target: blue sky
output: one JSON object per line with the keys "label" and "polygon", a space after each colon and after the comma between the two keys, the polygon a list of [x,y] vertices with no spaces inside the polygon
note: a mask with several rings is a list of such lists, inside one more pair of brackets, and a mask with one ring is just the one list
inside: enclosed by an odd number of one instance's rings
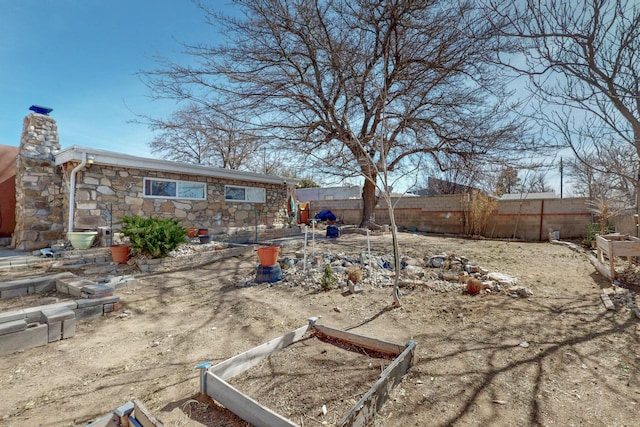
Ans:
{"label": "blue sky", "polygon": [[[98,148],[147,157],[151,156],[148,144],[153,136],[145,125],[131,123],[136,113],[167,117],[176,107],[170,102],[151,101],[148,89],[136,74],[140,71],[153,69],[155,54],[179,59],[182,42],[214,40],[218,36],[213,28],[205,23],[203,13],[189,0],[0,0],[0,145],[19,146],[23,118],[31,112],[27,109],[34,104],[53,108],[51,115],[57,122],[62,149],[75,145]],[[219,7],[228,3],[222,0]]]}
{"label": "blue sky", "polygon": [[[177,107],[172,101],[151,101],[151,93],[136,73],[157,67],[152,57],[159,55],[181,61],[182,42],[217,42],[222,36],[206,23],[203,12],[190,0],[0,0],[0,136],[0,145],[19,146],[23,119],[30,112],[28,108],[34,104],[53,108],[51,115],[57,122],[62,149],[75,145],[102,149],[145,157],[152,157],[148,144],[154,136],[144,124],[131,123],[139,113],[157,117],[168,117]],[[231,10],[228,0],[217,0],[209,2],[228,14]]]}

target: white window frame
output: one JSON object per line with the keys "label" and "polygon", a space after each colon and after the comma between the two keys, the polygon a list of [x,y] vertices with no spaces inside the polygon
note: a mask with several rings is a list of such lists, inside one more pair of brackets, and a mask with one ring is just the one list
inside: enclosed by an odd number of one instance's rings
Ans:
{"label": "white window frame", "polygon": [[[225,201],[231,202],[250,203],[266,203],[266,189],[261,187],[252,187],[232,185],[225,185],[224,193]],[[236,194],[234,197],[230,197],[229,190],[236,190]],[[242,199],[240,198],[240,194],[242,194]]]}
{"label": "white window frame", "polygon": [[[192,181],[176,180],[160,178],[144,178],[143,189],[144,198],[157,198],[172,199],[195,200],[207,200],[207,188],[206,183],[202,182]],[[151,182],[149,181],[162,182],[175,183],[175,187],[176,195],[159,195],[147,194],[147,182]],[[185,191],[183,187],[187,187],[188,186],[202,186],[202,197],[189,197],[181,194],[181,191]]]}

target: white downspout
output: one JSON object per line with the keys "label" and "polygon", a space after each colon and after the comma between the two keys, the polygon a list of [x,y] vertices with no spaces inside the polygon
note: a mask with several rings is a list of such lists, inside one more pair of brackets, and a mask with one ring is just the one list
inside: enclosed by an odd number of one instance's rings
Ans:
{"label": "white downspout", "polygon": [[87,153],[83,151],[81,163],[76,166],[71,172],[69,188],[69,207],[68,228],[68,232],[73,232],[74,215],[75,205],[75,194],[76,178],[77,172],[81,170],[86,166],[87,162]]}

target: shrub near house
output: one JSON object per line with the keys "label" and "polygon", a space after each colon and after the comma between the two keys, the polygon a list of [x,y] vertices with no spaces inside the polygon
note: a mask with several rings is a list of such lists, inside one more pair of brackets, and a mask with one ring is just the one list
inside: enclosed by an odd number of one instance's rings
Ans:
{"label": "shrub near house", "polygon": [[158,218],[154,217],[146,218],[135,216],[124,216],[119,220],[122,225],[121,232],[130,239],[131,250],[148,258],[160,258],[165,257],[180,244],[185,242],[187,230],[181,226],[178,220],[173,218]]}

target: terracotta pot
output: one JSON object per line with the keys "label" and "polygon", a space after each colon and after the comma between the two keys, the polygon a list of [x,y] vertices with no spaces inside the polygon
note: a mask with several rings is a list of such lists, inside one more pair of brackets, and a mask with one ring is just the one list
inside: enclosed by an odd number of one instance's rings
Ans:
{"label": "terracotta pot", "polygon": [[208,234],[208,229],[206,228],[199,228],[198,231],[198,235],[208,235],[209,233]]}
{"label": "terracotta pot", "polygon": [[466,289],[468,293],[473,294],[478,294],[482,291],[483,287],[483,283],[478,280],[476,280],[472,279],[467,282],[467,286]]}
{"label": "terracotta pot", "polygon": [[130,255],[130,246],[126,245],[113,245],[115,246],[110,246],[110,250],[112,255],[113,262],[118,264],[122,263],[126,263],[129,259]]}
{"label": "terracotta pot", "polygon": [[194,228],[187,228],[187,237],[190,238],[190,239],[195,237],[198,231],[198,229]]}
{"label": "terracotta pot", "polygon": [[257,251],[260,262],[261,265],[266,267],[271,266],[277,264],[277,260],[280,247],[278,246],[269,246],[265,247],[261,247],[257,249]]}

